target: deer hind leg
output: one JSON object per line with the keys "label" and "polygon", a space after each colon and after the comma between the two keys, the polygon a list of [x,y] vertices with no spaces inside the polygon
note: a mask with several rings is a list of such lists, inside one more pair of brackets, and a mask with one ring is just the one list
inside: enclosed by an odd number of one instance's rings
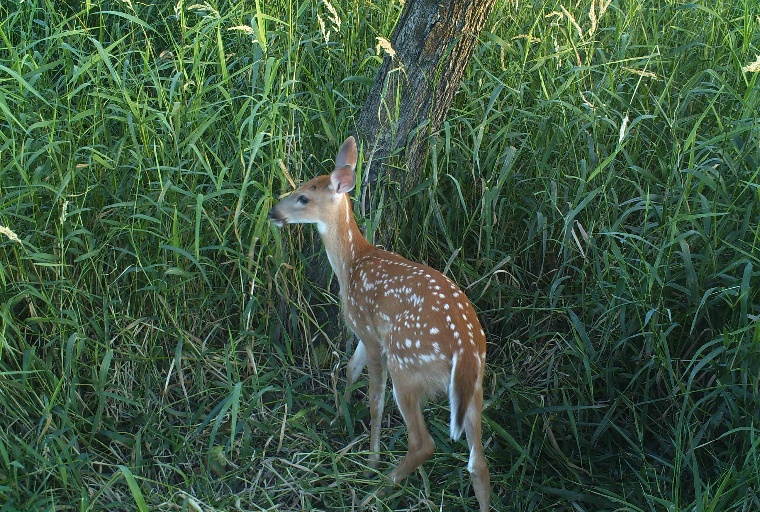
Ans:
{"label": "deer hind leg", "polygon": [[395,399],[405,422],[408,434],[408,452],[394,470],[388,475],[394,485],[402,480],[432,456],[435,448],[433,440],[428,431],[422,414],[421,397],[417,390],[405,388],[394,382],[393,387]]}
{"label": "deer hind leg", "polygon": [[483,450],[481,429],[482,413],[482,389],[479,385],[476,389],[475,395],[470,403],[465,416],[464,426],[468,444],[470,451],[469,462],[467,467],[470,474],[475,494],[478,501],[481,512],[487,512],[490,507],[490,477]]}

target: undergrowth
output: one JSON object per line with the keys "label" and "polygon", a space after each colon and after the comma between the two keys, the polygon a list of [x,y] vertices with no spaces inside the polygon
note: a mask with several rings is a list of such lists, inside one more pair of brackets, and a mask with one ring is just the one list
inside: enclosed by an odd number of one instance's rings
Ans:
{"label": "undergrowth", "polygon": [[[345,338],[333,285],[312,276],[328,272],[312,229],[292,227],[280,234],[267,223],[267,211],[293,183],[329,171],[336,148],[352,129],[382,56],[376,37],[390,38],[400,3],[271,0],[147,3],[126,0],[76,3],[10,0],[0,10],[0,509],[230,510],[381,510],[472,510],[476,505],[466,470],[466,446],[449,442],[445,407],[431,403],[427,415],[437,455],[397,488],[378,493],[381,477],[364,475],[369,417],[366,403],[344,401]],[[496,510],[671,510],[746,511],[760,509],[760,295],[760,177],[760,75],[751,65],[760,53],[760,11],[754,2],[499,2],[443,128],[432,138],[427,161],[414,190],[403,190],[388,176],[374,187],[363,225],[376,240],[405,256],[444,270],[463,287],[476,305],[489,338],[484,431]],[[390,405],[383,423],[384,471],[403,456],[406,440],[402,419]]]}

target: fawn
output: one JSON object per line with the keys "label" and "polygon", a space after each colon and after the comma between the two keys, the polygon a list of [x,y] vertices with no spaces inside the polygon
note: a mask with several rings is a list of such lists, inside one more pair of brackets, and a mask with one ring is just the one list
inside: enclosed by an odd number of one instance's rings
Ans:
{"label": "fawn", "polygon": [[421,407],[426,398],[448,391],[450,406],[450,435],[455,441],[465,432],[470,451],[468,467],[481,512],[489,510],[490,494],[490,478],[481,440],[482,383],[486,354],[486,339],[472,304],[452,280],[430,267],[409,261],[398,255],[375,247],[364,238],[354,218],[350,192],[356,184],[355,168],[358,154],[355,138],[349,137],[340,148],[334,171],[306,182],[271,209],[268,217],[278,228],[290,223],[315,223],[322,238],[329,261],[339,282],[341,302],[346,322],[360,340],[348,364],[347,387],[355,382],[366,365],[369,376],[371,467],[375,468],[379,460],[380,430],[387,376],[391,376],[394,397],[408,429],[408,453],[388,476],[395,485],[431,457],[434,451],[434,442],[426,427]]}

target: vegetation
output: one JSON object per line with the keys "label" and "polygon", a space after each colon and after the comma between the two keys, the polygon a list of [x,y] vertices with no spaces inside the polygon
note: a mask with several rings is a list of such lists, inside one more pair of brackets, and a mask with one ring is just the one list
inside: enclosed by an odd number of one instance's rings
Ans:
{"label": "vegetation", "polygon": [[[333,155],[364,103],[380,60],[376,37],[388,37],[401,7],[395,2],[291,0],[182,2],[9,0],[0,11],[0,510],[356,510],[473,510],[476,505],[466,473],[466,446],[447,441],[447,411],[432,403],[427,414],[438,451],[421,471],[381,496],[378,475],[364,476],[369,412],[358,388],[354,402],[342,400],[346,338],[333,288],[312,277],[325,271],[324,255],[307,251],[316,235],[310,227],[277,232],[266,222],[270,205],[295,182],[329,170]],[[484,433],[492,475],[494,510],[750,511],[760,509],[760,75],[750,66],[760,53],[760,9],[754,0],[708,2],[595,0],[566,3],[551,0],[498,4],[442,131],[433,138],[420,187],[404,191],[388,178],[375,188],[363,225],[375,239],[404,255],[446,270],[472,297],[490,338]],[[388,406],[383,431],[385,470],[403,454],[406,436],[396,408]]]}

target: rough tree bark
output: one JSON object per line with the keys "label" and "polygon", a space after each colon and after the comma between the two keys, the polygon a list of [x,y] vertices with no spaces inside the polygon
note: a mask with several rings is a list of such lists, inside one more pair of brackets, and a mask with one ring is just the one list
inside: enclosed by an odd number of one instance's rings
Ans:
{"label": "rough tree bark", "polygon": [[443,122],[461,82],[466,67],[476,49],[478,36],[495,4],[495,0],[407,0],[390,40],[395,56],[386,54],[367,101],[357,119],[356,124],[359,135],[364,144],[365,166],[369,166],[370,179],[374,180],[384,171],[389,158],[405,147],[408,175],[398,177],[401,182],[410,185],[418,180],[427,147],[428,135],[437,131]]}

